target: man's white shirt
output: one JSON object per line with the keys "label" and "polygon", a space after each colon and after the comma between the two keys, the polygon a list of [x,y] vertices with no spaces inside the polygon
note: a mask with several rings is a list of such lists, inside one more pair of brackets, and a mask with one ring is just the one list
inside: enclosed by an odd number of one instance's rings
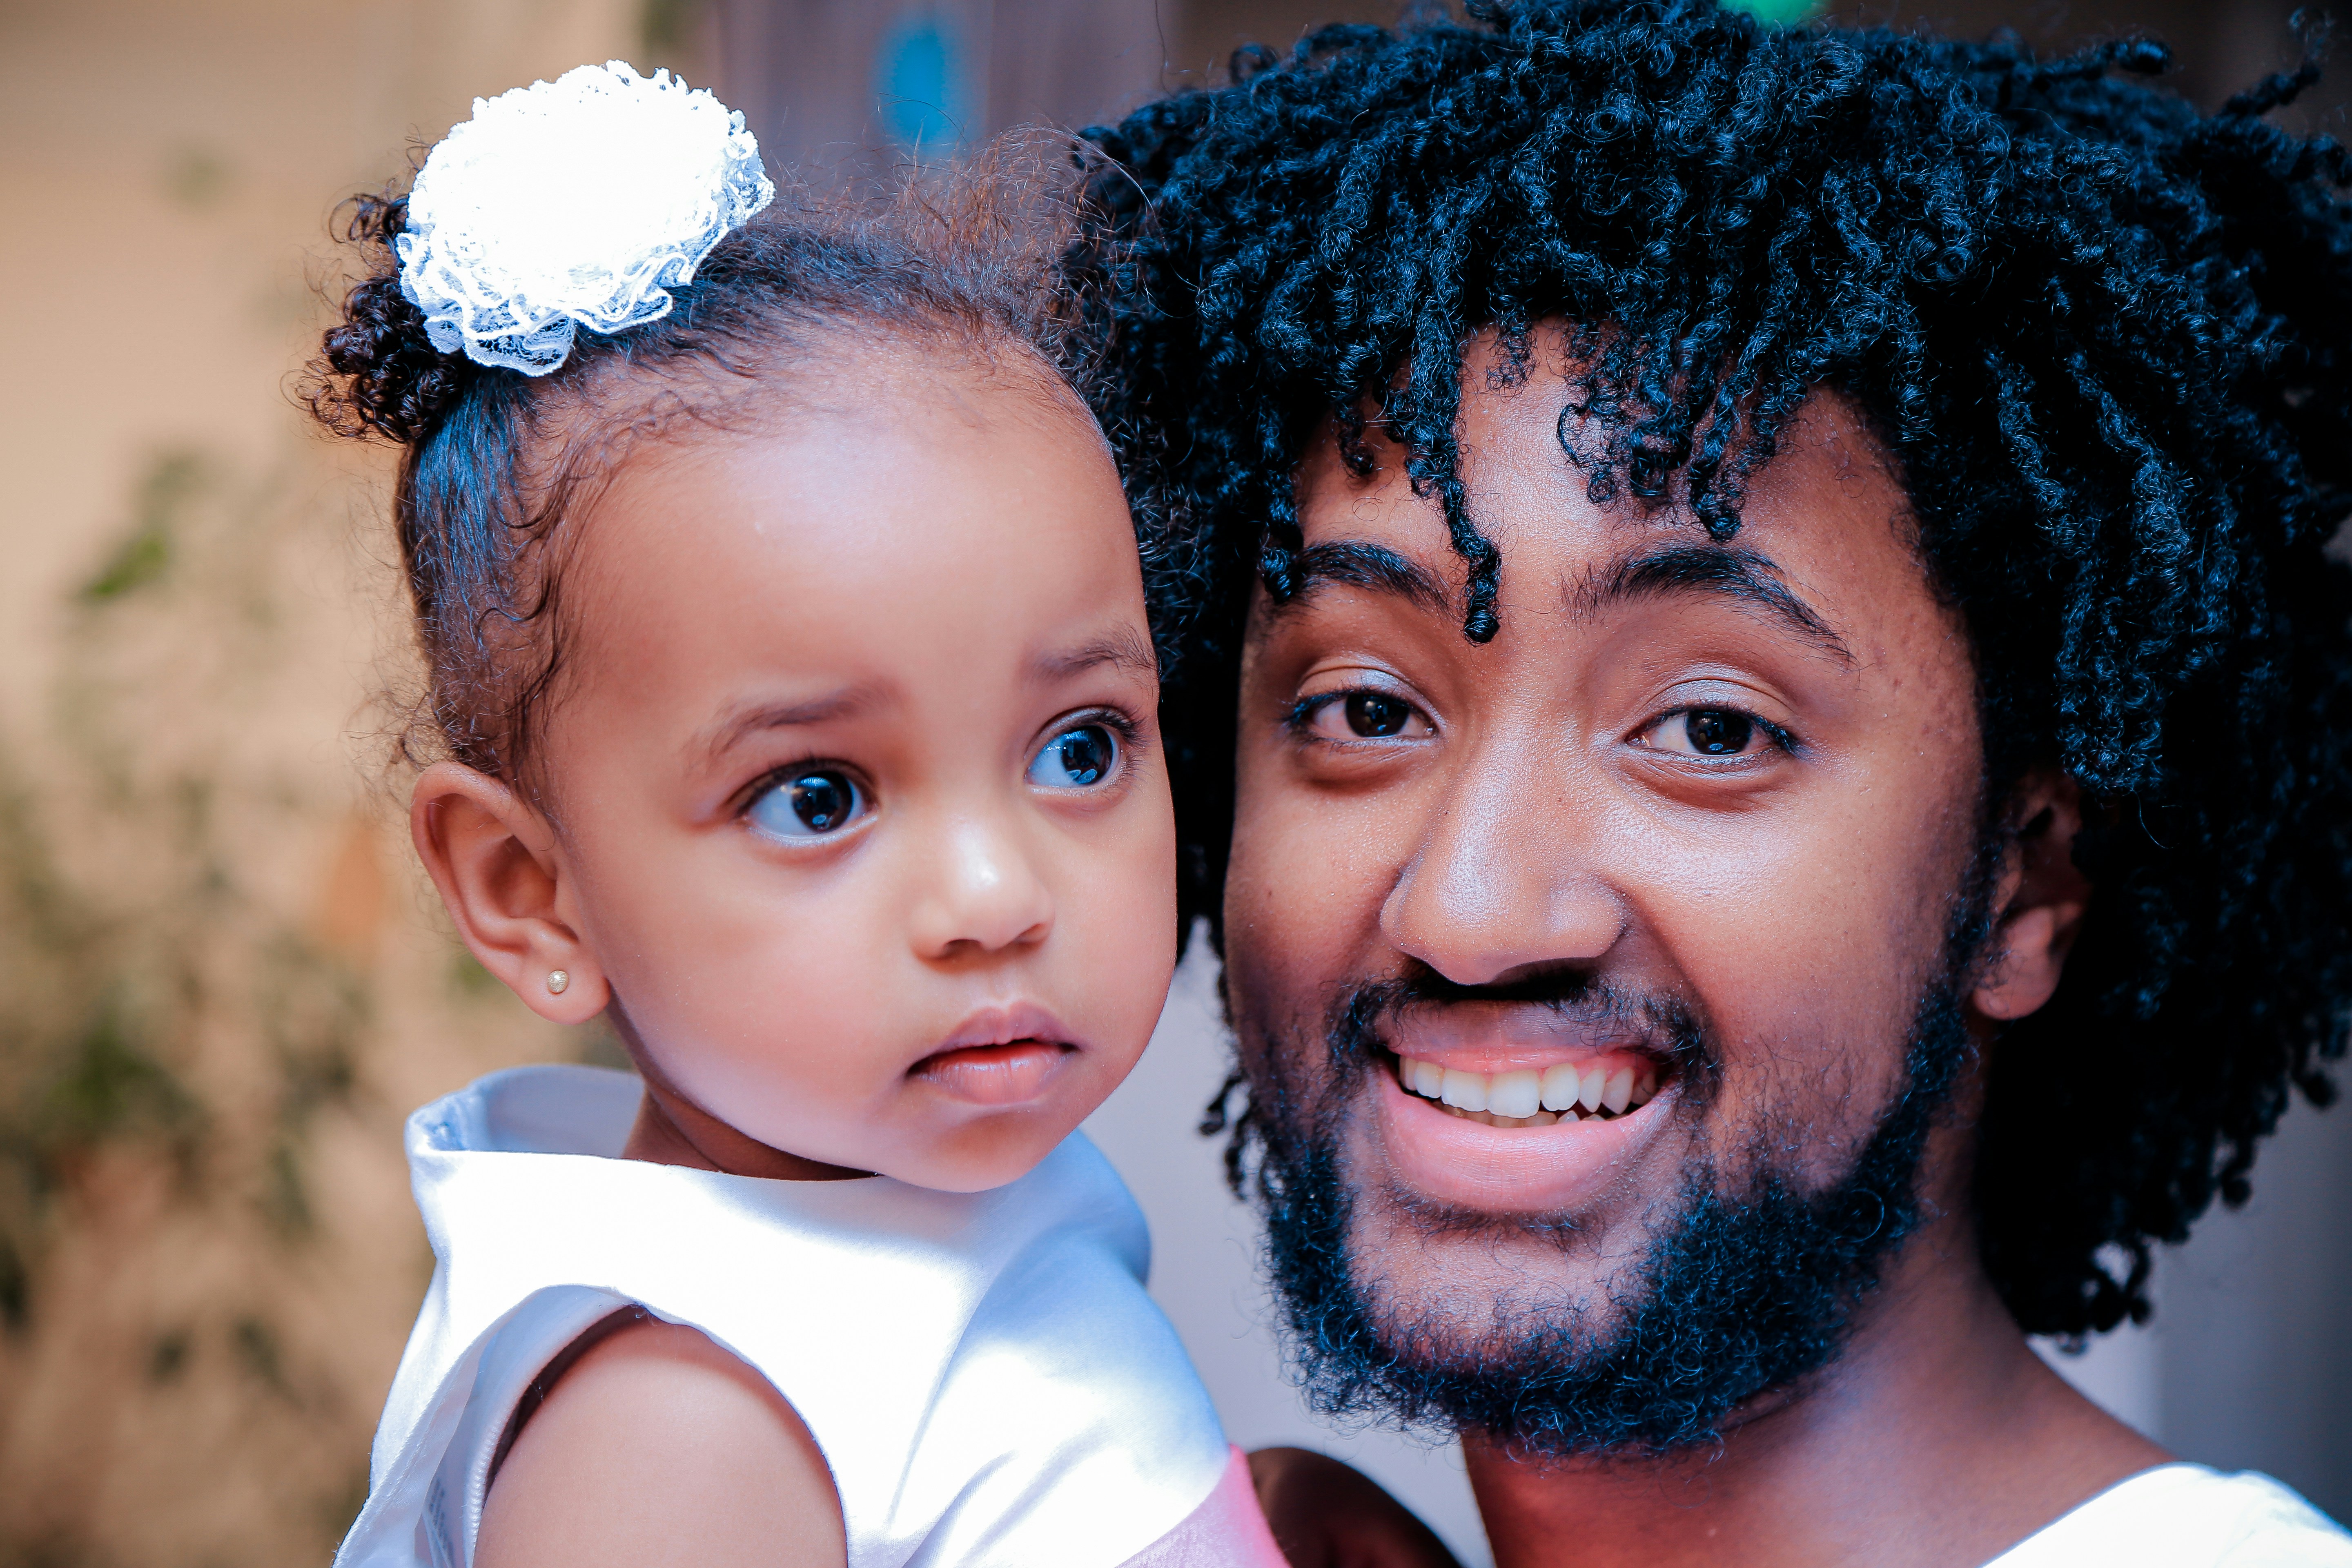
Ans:
{"label": "man's white shirt", "polygon": [[1986,1568],[2352,1568],[2352,1537],[2289,1488],[2256,1471],[2224,1474],[2200,1465],[2178,1463],[2145,1470],[2102,1492],[1992,1561]]}

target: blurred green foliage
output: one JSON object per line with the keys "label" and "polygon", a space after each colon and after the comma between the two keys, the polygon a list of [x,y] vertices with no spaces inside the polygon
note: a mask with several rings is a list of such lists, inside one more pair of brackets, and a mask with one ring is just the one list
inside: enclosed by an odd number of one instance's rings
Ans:
{"label": "blurred green foliage", "polygon": [[674,66],[672,58],[688,46],[708,0],[640,0],[638,32],[648,67]]}
{"label": "blurred green foliage", "polygon": [[233,171],[225,156],[214,148],[197,145],[185,145],[176,150],[167,161],[161,177],[162,193],[170,200],[191,210],[203,210],[216,205],[228,195]]}
{"label": "blurred green foliage", "polygon": [[170,566],[174,521],[202,491],[204,476],[200,460],[193,452],[172,452],[154,461],[137,485],[131,525],[106,563],[83,588],[79,595],[85,604],[105,603],[162,581]]}
{"label": "blurred green foliage", "polygon": [[[203,1302],[175,1306],[139,1339],[121,1386],[160,1399],[196,1379],[234,1379],[299,1421],[326,1420],[331,1401],[317,1373],[289,1356],[268,1258],[273,1248],[289,1258],[312,1244],[319,1226],[310,1172],[320,1116],[362,1093],[359,1066],[373,1015],[368,977],[318,941],[256,857],[290,828],[343,821],[345,801],[305,801],[296,783],[272,773],[240,731],[244,715],[265,714],[291,657],[274,600],[288,531],[301,524],[270,481],[241,478],[220,460],[184,447],[159,453],[131,478],[116,542],[64,603],[47,728],[0,736],[0,1332],[28,1350],[44,1342],[47,1262],[67,1237],[74,1194],[95,1170],[129,1166],[163,1184],[166,1226],[252,1260]],[[84,1561],[74,1536],[0,1519],[0,1563]],[[145,1299],[133,1271],[117,1312]]]}

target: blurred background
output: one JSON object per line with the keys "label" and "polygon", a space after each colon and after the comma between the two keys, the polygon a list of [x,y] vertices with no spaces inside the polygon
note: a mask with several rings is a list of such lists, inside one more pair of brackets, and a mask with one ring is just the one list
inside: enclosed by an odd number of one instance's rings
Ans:
{"label": "blurred background", "polygon": [[[1167,90],[1217,80],[1240,43],[1289,44],[1312,22],[1396,19],[1393,4],[1249,0],[5,0],[0,6],[0,1568],[320,1564],[364,1495],[369,1433],[431,1266],[398,1146],[404,1114],[488,1069],[528,1059],[611,1059],[610,1040],[541,1026],[459,952],[409,856],[381,693],[400,684],[408,657],[387,522],[388,459],[311,435],[289,388],[316,342],[337,267],[326,217],[340,197],[391,178],[484,95],[608,57],[676,68],[744,110],[771,157],[848,173],[954,148],[1022,121],[1087,124]],[[2189,1458],[2273,1470],[2341,1517],[2352,1516],[2352,1117],[2296,1111],[2261,1165],[2248,1210],[2210,1219],[2162,1268],[2157,1321],[2059,1363],[2111,1408]],[[1307,1442],[1351,1456],[1429,1514],[1473,1564],[1486,1558],[1454,1450],[1380,1432],[1328,1433],[1310,1421],[1280,1373],[1245,1213],[1223,1193],[1215,1148],[1190,1130],[1224,1067],[1208,970],[1186,969],[1153,1051],[1094,1125],[1153,1216],[1156,1283],[1242,1443]],[[2148,30],[2177,46],[2179,90],[2210,103],[2295,57],[2287,0],[1943,0],[1835,16],[1978,35],[2006,25],[2045,45]],[[2291,112],[2305,126],[2343,124],[2343,84]],[[1758,0],[1780,18],[1813,15],[1800,0]]]}

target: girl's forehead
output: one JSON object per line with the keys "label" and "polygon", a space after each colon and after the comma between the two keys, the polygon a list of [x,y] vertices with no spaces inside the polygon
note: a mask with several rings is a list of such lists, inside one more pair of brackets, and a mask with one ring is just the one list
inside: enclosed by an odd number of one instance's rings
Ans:
{"label": "girl's forehead", "polygon": [[564,573],[572,697],[602,691],[650,710],[721,700],[719,690],[751,680],[814,677],[869,687],[1006,679],[1049,647],[1100,634],[1104,619],[1144,626],[1140,565],[1123,491],[1090,422],[1042,416],[1034,405],[999,417],[991,405],[848,404],[753,429],[647,447],[614,473],[586,516]]}
{"label": "girl's forehead", "polygon": [[619,428],[667,431],[690,441],[698,432],[767,432],[810,422],[927,425],[951,420],[980,429],[1013,423],[1076,424],[1107,449],[1091,409],[1063,375],[1031,345],[994,332],[844,321],[719,364],[688,363],[648,374],[617,367],[612,384],[597,393],[598,423]]}

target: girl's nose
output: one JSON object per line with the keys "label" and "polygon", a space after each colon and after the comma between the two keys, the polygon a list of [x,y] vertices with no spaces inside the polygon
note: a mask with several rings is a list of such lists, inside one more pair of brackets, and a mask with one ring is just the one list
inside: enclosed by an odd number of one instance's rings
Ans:
{"label": "girl's nose", "polygon": [[1055,911],[1052,895],[1011,826],[968,818],[954,824],[940,840],[914,912],[910,935],[919,955],[941,961],[1041,942],[1050,931]]}

